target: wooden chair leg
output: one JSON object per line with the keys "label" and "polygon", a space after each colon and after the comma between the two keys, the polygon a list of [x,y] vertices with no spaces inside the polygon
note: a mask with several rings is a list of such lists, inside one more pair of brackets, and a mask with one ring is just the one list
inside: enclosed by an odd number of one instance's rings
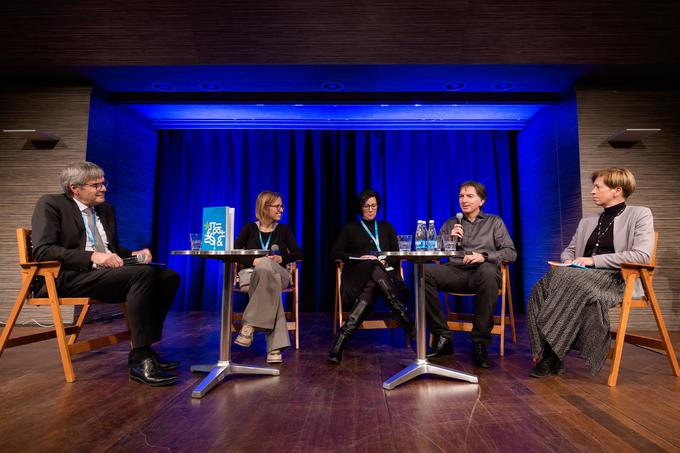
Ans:
{"label": "wooden chair leg", "polygon": [[296,285],[294,290],[293,297],[295,324],[295,349],[298,350],[299,348],[299,330],[300,326],[299,317],[299,301],[298,286],[296,281]]}
{"label": "wooden chair leg", "polygon": [[57,294],[56,284],[52,275],[49,274],[45,276],[45,280],[54,322],[54,326],[65,376],[67,382],[75,382],[75,375],[67,342],[63,321],[61,316],[59,300]]}
{"label": "wooden chair leg", "polygon": [[511,286],[509,280],[507,283],[507,306],[510,320],[511,334],[512,341],[515,345],[517,343],[514,311]]}
{"label": "wooden chair leg", "polygon": [[504,356],[505,334],[505,322],[506,302],[505,289],[503,289],[501,299],[501,307],[500,330],[500,356],[502,357]]}
{"label": "wooden chair leg", "polygon": [[648,301],[654,315],[660,336],[663,343],[672,370],[675,376],[680,376],[680,370],[674,350],[662,315],[658,303],[655,293],[651,284],[651,279],[647,270],[642,268],[642,273],[641,280],[644,288],[647,295]]}
{"label": "wooden chair leg", "polygon": [[90,308],[90,304],[86,304],[81,307],[81,312],[78,319],[75,324],[76,330],[70,337],[68,341],[68,346],[75,344],[79,335],[85,320]]}
{"label": "wooden chair leg", "polygon": [[627,279],[623,299],[619,324],[616,335],[616,340],[611,370],[608,379],[608,386],[612,387],[616,386],[620,367],[628,320],[631,308],[632,295],[634,287],[634,283],[636,279],[636,275],[630,275]]}
{"label": "wooden chair leg", "polygon": [[8,318],[7,322],[0,335],[0,357],[15,325],[27,297],[30,291],[30,285],[37,271],[37,267],[30,270],[30,272],[24,276],[22,287]]}

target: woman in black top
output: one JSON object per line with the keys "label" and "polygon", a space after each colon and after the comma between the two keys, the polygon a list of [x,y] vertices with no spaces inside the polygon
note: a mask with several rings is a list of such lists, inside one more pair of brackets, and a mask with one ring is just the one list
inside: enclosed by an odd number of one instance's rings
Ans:
{"label": "woman in black top", "polygon": [[380,205],[380,195],[372,190],[364,190],[358,197],[358,211],[361,216],[360,221],[347,224],[342,230],[333,248],[333,258],[342,260],[344,264],[341,286],[343,300],[355,301],[353,307],[347,319],[337,334],[329,355],[329,362],[340,363],[342,359],[342,351],[345,341],[363,322],[379,291],[383,295],[402,326],[409,336],[413,336],[414,323],[408,315],[405,303],[408,298],[408,289],[400,275],[398,259],[379,259],[380,252],[398,250],[398,241],[393,226],[388,222],[376,220],[377,212]]}
{"label": "woman in black top", "polygon": [[262,249],[272,251],[269,255],[256,258],[243,258],[240,262],[246,267],[238,273],[241,288],[248,288],[249,301],[243,315],[243,326],[234,343],[244,347],[251,347],[255,328],[265,330],[267,340],[267,363],[282,363],[281,350],[290,346],[285,313],[282,303],[281,292],[290,285],[291,275],[285,267],[288,263],[301,259],[302,253],[291,230],[285,225],[279,223],[284,209],[281,194],[264,190],[258,196],[256,202],[256,222],[246,224],[239,234],[235,242],[235,249]]}

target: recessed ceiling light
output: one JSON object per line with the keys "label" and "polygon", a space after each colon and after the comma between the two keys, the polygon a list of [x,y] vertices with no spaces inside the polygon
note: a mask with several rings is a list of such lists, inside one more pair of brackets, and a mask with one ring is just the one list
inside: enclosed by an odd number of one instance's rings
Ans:
{"label": "recessed ceiling light", "polygon": [[515,86],[515,84],[511,82],[500,82],[502,83],[497,83],[493,86],[493,90],[496,91],[507,91],[511,89]]}
{"label": "recessed ceiling light", "polygon": [[338,91],[342,90],[344,87],[343,83],[337,82],[326,82],[321,85],[321,88],[325,91]]}
{"label": "recessed ceiling light", "polygon": [[207,91],[211,91],[213,92],[222,90],[222,86],[220,84],[212,82],[205,82],[200,84],[200,86],[203,90]]}
{"label": "recessed ceiling light", "polygon": [[461,90],[466,86],[465,83],[459,82],[450,82],[445,85],[445,89],[448,91],[456,91]]}
{"label": "recessed ceiling light", "polygon": [[152,88],[158,91],[165,91],[163,92],[175,91],[175,86],[171,84],[163,82],[156,82],[152,83]]}

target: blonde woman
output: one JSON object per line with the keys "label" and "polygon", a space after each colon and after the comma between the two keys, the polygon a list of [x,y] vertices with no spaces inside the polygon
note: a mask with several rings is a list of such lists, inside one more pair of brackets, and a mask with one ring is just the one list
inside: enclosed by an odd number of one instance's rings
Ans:
{"label": "blonde woman", "polygon": [[273,252],[265,256],[256,258],[246,258],[240,262],[246,267],[238,273],[242,289],[248,288],[249,301],[243,315],[243,326],[234,343],[247,348],[252,345],[255,330],[263,330],[266,335],[268,363],[283,363],[281,351],[291,346],[282,301],[281,292],[290,285],[291,276],[285,266],[290,263],[302,258],[302,251],[298,245],[290,228],[280,222],[284,209],[281,193],[263,190],[257,197],[255,209],[257,221],[246,224],[240,232],[235,242],[235,249],[263,249]]}
{"label": "blonde woman", "polygon": [[578,349],[593,375],[600,371],[609,350],[610,343],[608,310],[621,301],[625,284],[620,273],[621,262],[648,263],[652,253],[654,238],[653,216],[649,208],[627,205],[626,200],[636,189],[636,180],[629,170],[621,168],[609,168],[593,172],[591,176],[593,187],[591,193],[594,203],[604,209],[601,213],[586,217],[581,220],[570,243],[560,256],[563,263],[574,267],[554,267],[533,288],[529,299],[527,320],[533,357],[536,364],[530,372],[530,377],[541,378],[559,374],[564,371],[563,358],[571,348]]}

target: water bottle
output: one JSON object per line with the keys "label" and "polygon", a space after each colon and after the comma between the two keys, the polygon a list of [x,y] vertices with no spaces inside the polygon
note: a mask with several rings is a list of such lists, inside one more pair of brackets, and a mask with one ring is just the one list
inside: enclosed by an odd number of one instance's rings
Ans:
{"label": "water bottle", "polygon": [[426,235],[425,220],[418,220],[417,228],[415,234],[415,247],[416,251],[421,251],[426,250]]}
{"label": "water bottle", "polygon": [[433,251],[437,249],[437,232],[436,232],[434,220],[429,220],[429,224],[427,230],[427,250]]}

